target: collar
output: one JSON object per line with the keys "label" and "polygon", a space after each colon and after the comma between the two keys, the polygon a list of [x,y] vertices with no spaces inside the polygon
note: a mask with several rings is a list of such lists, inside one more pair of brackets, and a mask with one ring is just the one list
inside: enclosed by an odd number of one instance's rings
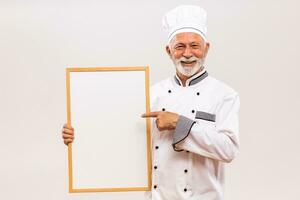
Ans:
{"label": "collar", "polygon": [[[188,79],[186,81],[186,86],[189,86],[197,84],[199,82],[208,76],[208,74],[206,70],[204,68],[203,70],[194,75]],[[177,73],[174,77],[176,83],[181,86],[183,85],[180,79],[177,75]]]}

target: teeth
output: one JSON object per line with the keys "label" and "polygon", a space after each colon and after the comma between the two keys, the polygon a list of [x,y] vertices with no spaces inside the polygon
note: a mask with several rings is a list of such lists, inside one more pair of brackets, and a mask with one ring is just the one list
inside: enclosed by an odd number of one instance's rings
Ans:
{"label": "teeth", "polygon": [[191,62],[186,61],[182,61],[183,63],[190,64],[196,62],[194,61],[189,61]]}

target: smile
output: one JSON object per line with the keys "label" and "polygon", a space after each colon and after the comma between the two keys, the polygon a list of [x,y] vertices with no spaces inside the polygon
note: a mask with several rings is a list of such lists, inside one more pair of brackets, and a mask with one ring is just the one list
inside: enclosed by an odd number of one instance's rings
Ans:
{"label": "smile", "polygon": [[189,61],[191,62],[185,61],[181,61],[182,65],[187,66],[191,66],[197,63],[195,62],[197,61]]}

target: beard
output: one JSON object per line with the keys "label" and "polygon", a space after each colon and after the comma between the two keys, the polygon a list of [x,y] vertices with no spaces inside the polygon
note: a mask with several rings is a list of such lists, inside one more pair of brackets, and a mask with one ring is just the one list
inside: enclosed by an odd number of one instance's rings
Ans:
{"label": "beard", "polygon": [[[205,60],[205,58],[198,58],[194,56],[188,59],[182,57],[178,59],[174,59],[173,62],[177,70],[182,74],[188,77],[190,77],[192,76],[202,68],[204,64]],[[183,66],[183,63],[188,63],[193,65],[191,66]]]}

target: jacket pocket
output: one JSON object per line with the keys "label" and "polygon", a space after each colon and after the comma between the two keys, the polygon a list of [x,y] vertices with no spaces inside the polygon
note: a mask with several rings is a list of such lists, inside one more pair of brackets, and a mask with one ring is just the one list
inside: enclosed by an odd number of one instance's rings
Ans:
{"label": "jacket pocket", "polygon": [[201,111],[196,111],[196,113],[195,118],[198,119],[206,120],[208,121],[215,122],[216,118],[216,115],[214,114],[209,113]]}

